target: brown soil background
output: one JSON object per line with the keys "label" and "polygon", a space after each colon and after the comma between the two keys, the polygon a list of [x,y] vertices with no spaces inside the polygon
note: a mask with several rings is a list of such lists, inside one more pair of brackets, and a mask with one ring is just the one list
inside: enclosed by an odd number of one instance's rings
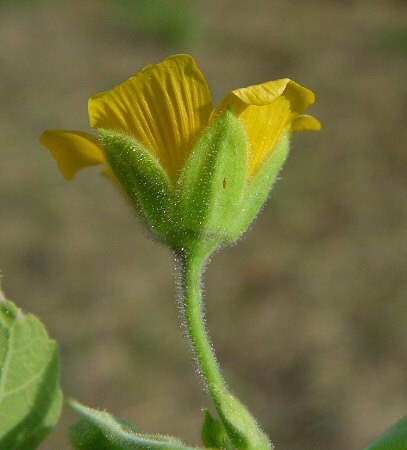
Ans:
{"label": "brown soil background", "polygon": [[[43,128],[87,129],[87,96],[110,88],[144,66],[179,51],[193,54],[208,80],[216,103],[230,89],[287,76],[316,91],[318,99],[310,111],[324,123],[320,133],[299,133],[294,137],[292,154],[264,212],[237,246],[218,252],[206,273],[208,325],[229,385],[250,408],[280,450],[359,450],[407,411],[407,201],[407,3],[400,1],[201,0],[188,3],[156,1],[0,1],[0,126],[1,144],[0,185],[0,263],[5,293],[26,311],[38,314],[60,346],[62,386],[66,395],[126,418],[143,430],[183,436],[187,443],[198,445],[203,406],[209,405],[196,378],[178,323],[171,254],[147,239],[128,205],[95,169],[83,171],[68,185],[57,171],[53,160],[37,141]],[[76,416],[65,410],[61,421],[40,448],[44,450],[68,449],[67,428]]]}

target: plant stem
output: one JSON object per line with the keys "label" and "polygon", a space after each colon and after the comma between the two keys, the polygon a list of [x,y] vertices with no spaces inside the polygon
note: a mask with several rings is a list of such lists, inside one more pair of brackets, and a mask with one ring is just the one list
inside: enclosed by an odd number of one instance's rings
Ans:
{"label": "plant stem", "polygon": [[243,404],[229,392],[223,377],[208,336],[205,325],[201,286],[202,273],[209,256],[213,252],[213,247],[199,245],[186,249],[181,249],[174,251],[181,270],[180,289],[184,319],[191,345],[208,390],[228,438],[228,442],[220,440],[218,443],[222,448],[254,450],[264,450],[273,448],[266,434],[262,432],[254,418]]}
{"label": "plant stem", "polygon": [[197,247],[192,249],[177,251],[176,257],[181,269],[181,279],[180,287],[181,291],[183,312],[189,339],[201,372],[204,378],[207,387],[212,397],[215,388],[227,392],[227,388],[208,336],[205,325],[202,297],[201,286],[202,272],[206,262],[212,250]]}

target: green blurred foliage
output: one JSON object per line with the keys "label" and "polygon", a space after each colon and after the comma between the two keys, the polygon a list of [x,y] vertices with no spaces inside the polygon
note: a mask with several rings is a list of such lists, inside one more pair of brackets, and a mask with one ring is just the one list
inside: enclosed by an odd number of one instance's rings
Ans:
{"label": "green blurred foliage", "polygon": [[140,31],[147,33],[154,37],[158,38],[170,46],[184,44],[194,37],[197,30],[197,17],[193,14],[192,7],[193,3],[186,0],[114,0],[113,3],[121,15],[123,22],[128,24],[129,29],[135,27]]}
{"label": "green blurred foliage", "polygon": [[386,28],[382,30],[378,35],[378,42],[383,48],[396,55],[404,57],[407,57],[407,26],[402,27],[393,28]]}
{"label": "green blurred foliage", "polygon": [[[186,45],[198,37],[200,28],[198,18],[194,11],[193,2],[186,0],[105,0],[99,5],[111,11],[111,19],[119,21],[121,27],[123,32],[132,34],[136,29],[138,34],[143,33],[148,37],[158,40],[170,48],[180,45]],[[46,7],[56,1],[44,0],[0,0],[0,9],[36,8],[39,5]],[[63,4],[70,5],[69,0],[56,0]]]}

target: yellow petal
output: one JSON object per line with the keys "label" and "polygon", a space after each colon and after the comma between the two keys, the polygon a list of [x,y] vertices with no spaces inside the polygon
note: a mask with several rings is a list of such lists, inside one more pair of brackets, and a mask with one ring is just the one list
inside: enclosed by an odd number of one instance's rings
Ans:
{"label": "yellow petal", "polygon": [[[293,124],[296,117],[315,101],[314,93],[289,79],[285,78],[279,80],[271,81],[261,84],[235,90],[229,93],[215,109],[212,116],[214,117],[224,110],[228,105],[239,118],[245,127],[250,145],[249,156],[249,175],[253,174],[261,164],[264,159],[272,150],[283,130],[293,128]],[[311,126],[311,120],[303,119],[303,126]],[[301,120],[296,124],[301,128]]]}
{"label": "yellow petal", "polygon": [[83,167],[92,166],[106,162],[102,148],[100,143],[98,137],[91,134],[79,131],[67,130],[45,130],[40,137],[40,143],[47,147],[50,152],[57,162],[59,170],[67,180],[71,179],[77,171]]}
{"label": "yellow petal", "polygon": [[320,130],[321,128],[321,123],[314,117],[313,116],[304,114],[305,115],[299,115],[295,117],[292,123],[292,129],[297,131],[308,130]]}
{"label": "yellow petal", "polygon": [[91,128],[103,128],[122,132],[135,138],[153,153],[167,170],[171,178],[175,180],[179,171],[182,167],[194,141],[207,124],[212,108],[211,99],[207,83],[192,57],[185,55],[174,55],[155,65],[148,66],[110,91],[105,92],[92,96],[89,101],[89,113]]}

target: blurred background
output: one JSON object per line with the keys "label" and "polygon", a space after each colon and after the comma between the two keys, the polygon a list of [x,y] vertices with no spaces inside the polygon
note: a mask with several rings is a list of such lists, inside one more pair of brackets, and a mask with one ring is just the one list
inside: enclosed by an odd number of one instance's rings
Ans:
{"label": "blurred background", "polygon": [[[94,93],[109,89],[146,65],[158,62],[172,53],[192,53],[209,82],[215,105],[229,90],[286,76],[316,91],[318,100],[309,111],[323,122],[322,132],[296,133],[291,156],[265,210],[239,244],[216,254],[206,273],[207,323],[230,387],[244,401],[280,450],[359,450],[407,411],[407,123],[407,4],[403,1],[198,0],[194,2],[175,0],[74,0],[0,1],[0,6],[0,129],[1,139],[0,194],[0,263],[3,291],[26,311],[38,314],[60,346],[63,392],[91,406],[108,409],[117,416],[125,417],[144,431],[178,435],[191,445],[200,443],[201,408],[209,405],[198,381],[180,329],[176,305],[172,259],[170,252],[148,240],[129,206],[95,168],[81,171],[70,184],[64,181],[50,155],[37,141],[43,128],[88,129],[87,98]],[[77,417],[65,410],[61,421],[40,448],[44,450],[68,449],[67,427]]]}

